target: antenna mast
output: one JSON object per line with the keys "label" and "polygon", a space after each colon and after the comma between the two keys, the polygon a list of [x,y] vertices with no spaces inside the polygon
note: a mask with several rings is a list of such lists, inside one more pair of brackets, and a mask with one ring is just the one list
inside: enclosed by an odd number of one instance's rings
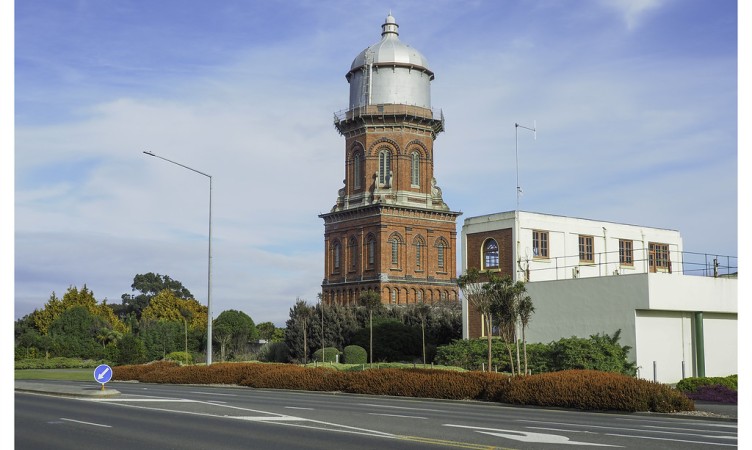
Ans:
{"label": "antenna mast", "polygon": [[516,170],[516,198],[517,202],[516,206],[516,210],[519,210],[520,195],[522,192],[519,181],[519,175],[518,152],[518,134],[517,132],[518,128],[523,128],[533,132],[534,134],[534,140],[537,140],[536,122],[534,120],[534,124],[533,128],[527,127],[519,124],[515,122],[515,148]]}

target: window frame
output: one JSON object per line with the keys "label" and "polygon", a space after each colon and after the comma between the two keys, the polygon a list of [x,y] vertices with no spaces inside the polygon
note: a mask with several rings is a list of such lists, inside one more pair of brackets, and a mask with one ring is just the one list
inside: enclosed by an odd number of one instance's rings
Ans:
{"label": "window frame", "polygon": [[594,263],[594,237],[591,235],[578,235],[578,240],[579,262],[582,263]]}
{"label": "window frame", "polygon": [[534,259],[549,259],[550,255],[549,250],[549,232],[544,230],[532,230],[533,256]]}
{"label": "window frame", "polygon": [[625,239],[619,239],[619,260],[620,266],[634,267],[634,256],[633,241]]}
{"label": "window frame", "polygon": [[353,157],[353,189],[360,189],[361,185],[362,161],[360,152],[356,151]]}
{"label": "window frame", "polygon": [[[492,238],[487,238],[483,243],[481,250],[482,255],[481,256],[483,266],[483,270],[496,270],[500,269],[500,251],[498,242]],[[491,245],[496,248],[489,249]],[[493,264],[495,261],[495,265]]]}
{"label": "window frame", "polygon": [[414,150],[411,154],[411,187],[420,187],[420,153]]}
{"label": "window frame", "polygon": [[386,182],[388,175],[391,170],[391,154],[390,150],[386,148],[382,148],[379,152],[379,160],[378,173],[379,183],[382,185],[386,184]]}

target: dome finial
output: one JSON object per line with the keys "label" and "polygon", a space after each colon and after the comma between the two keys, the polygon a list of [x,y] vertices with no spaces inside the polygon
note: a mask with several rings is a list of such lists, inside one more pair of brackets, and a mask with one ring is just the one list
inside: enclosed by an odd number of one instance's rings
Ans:
{"label": "dome finial", "polygon": [[389,37],[387,35],[399,36],[398,30],[398,26],[399,27],[391,13],[391,9],[388,15],[385,20],[384,24],[382,26],[382,32],[381,34],[383,38]]}

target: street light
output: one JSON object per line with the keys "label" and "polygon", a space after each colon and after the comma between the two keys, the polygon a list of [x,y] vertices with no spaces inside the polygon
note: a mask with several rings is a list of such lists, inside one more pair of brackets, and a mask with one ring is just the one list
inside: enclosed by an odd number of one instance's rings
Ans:
{"label": "street light", "polygon": [[212,185],[212,176],[182,164],[157,155],[149,151],[144,151],[143,153],[150,156],[158,158],[177,165],[207,177],[209,180],[209,220],[208,253],[208,291],[207,296],[208,318],[208,328],[207,332],[208,336],[207,343],[207,365],[212,365],[212,325],[211,302],[211,225]]}

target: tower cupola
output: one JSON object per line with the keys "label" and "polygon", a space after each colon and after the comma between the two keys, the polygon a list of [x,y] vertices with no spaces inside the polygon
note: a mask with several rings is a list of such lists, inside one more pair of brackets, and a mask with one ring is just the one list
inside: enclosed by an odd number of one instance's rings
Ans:
{"label": "tower cupola", "polygon": [[377,104],[396,104],[417,106],[430,109],[430,81],[434,79],[434,74],[430,69],[426,58],[417,50],[399,40],[399,27],[393,16],[389,14],[382,25],[381,40],[362,51],[354,60],[346,77],[350,85],[350,109]]}

